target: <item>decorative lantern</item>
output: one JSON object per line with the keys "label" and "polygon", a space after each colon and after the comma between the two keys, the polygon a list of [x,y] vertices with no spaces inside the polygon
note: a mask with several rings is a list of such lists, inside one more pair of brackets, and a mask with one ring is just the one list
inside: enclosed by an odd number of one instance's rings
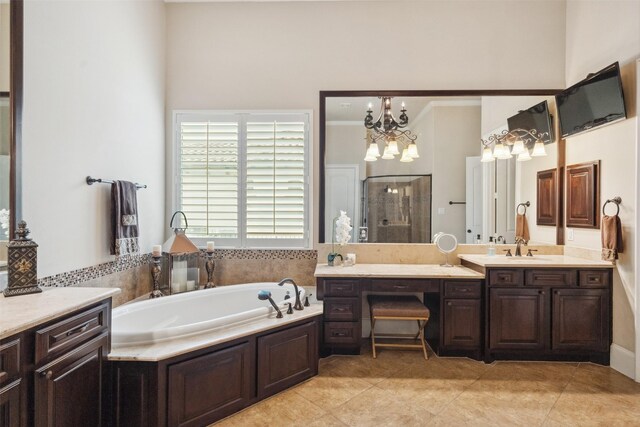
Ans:
{"label": "decorative lantern", "polygon": [[[167,255],[168,261],[168,274],[164,275],[169,281],[168,285],[171,294],[198,289],[200,273],[199,266],[200,252],[193,242],[187,237],[185,233],[188,227],[186,215],[181,211],[176,211],[173,215],[170,222],[170,226],[174,231],[174,235],[169,238],[162,246],[163,253]],[[173,227],[173,222],[177,214],[182,214],[185,224],[184,228],[180,227]]]}
{"label": "decorative lantern", "polygon": [[43,292],[37,285],[37,244],[27,237],[30,231],[25,221],[20,221],[15,232],[17,238],[8,244],[8,286],[4,291],[5,298],[6,297]]}

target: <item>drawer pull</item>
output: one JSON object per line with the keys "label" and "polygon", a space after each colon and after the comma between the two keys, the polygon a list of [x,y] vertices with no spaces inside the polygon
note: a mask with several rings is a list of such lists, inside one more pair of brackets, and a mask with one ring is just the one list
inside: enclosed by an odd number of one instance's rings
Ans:
{"label": "drawer pull", "polygon": [[470,290],[467,288],[459,288],[457,289],[456,290],[456,291],[461,292],[467,292]]}
{"label": "drawer pull", "polygon": [[599,282],[599,277],[595,276],[590,276],[588,279],[588,281],[592,283],[596,283]]}
{"label": "drawer pull", "polygon": [[406,285],[393,285],[394,289],[406,289],[409,287]]}
{"label": "drawer pull", "polygon": [[85,324],[73,329],[68,331],[66,334],[67,337],[72,336],[72,335],[85,332],[89,327],[91,323],[92,322],[90,322],[85,323]]}
{"label": "drawer pull", "polygon": [[341,307],[337,307],[333,308],[333,311],[339,312],[343,312],[347,311],[347,308]]}
{"label": "drawer pull", "polygon": [[40,374],[40,375],[50,381],[53,376],[53,371],[49,370],[47,371],[42,371]]}
{"label": "drawer pull", "polygon": [[347,336],[347,334],[343,332],[333,332],[332,335],[334,337],[343,337]]}
{"label": "drawer pull", "polygon": [[452,303],[450,302],[447,303],[448,306],[452,306]]}
{"label": "drawer pull", "polygon": [[541,295],[544,295],[546,293],[543,291],[539,291],[540,296]]}

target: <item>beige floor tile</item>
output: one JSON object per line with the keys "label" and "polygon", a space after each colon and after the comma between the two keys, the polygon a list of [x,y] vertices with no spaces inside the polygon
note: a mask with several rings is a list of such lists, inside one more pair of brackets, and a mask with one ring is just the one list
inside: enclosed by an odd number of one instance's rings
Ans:
{"label": "beige floor tile", "polygon": [[356,378],[318,376],[297,387],[293,390],[307,400],[323,408],[327,409],[336,407],[344,403],[372,386],[369,382]]}
{"label": "beige floor tile", "polygon": [[289,389],[256,404],[231,417],[227,418],[214,425],[218,427],[253,426],[257,427],[274,425],[274,422],[285,425],[308,425],[309,421],[319,419],[326,415],[326,410],[311,403],[295,392],[294,389]]}
{"label": "beige floor tile", "polygon": [[378,388],[374,386],[359,394],[342,405],[332,410],[334,416],[349,426],[356,427],[377,426],[375,427],[394,426],[423,426],[434,416],[423,406],[407,400],[397,395]]}

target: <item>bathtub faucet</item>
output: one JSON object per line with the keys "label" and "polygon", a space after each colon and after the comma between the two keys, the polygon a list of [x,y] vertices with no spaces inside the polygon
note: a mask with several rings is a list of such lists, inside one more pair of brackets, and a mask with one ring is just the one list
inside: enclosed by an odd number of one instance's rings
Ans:
{"label": "bathtub faucet", "polygon": [[290,278],[285,278],[278,283],[278,286],[282,286],[286,283],[290,283],[294,286],[295,296],[296,300],[294,305],[294,309],[299,311],[304,309],[304,308],[300,299],[300,295],[298,287],[294,280]]}
{"label": "bathtub faucet", "polygon": [[282,313],[276,304],[273,300],[271,296],[271,292],[265,290],[261,290],[258,294],[258,298],[261,300],[268,300],[274,308],[276,310],[277,314],[276,318],[281,318],[283,317]]}

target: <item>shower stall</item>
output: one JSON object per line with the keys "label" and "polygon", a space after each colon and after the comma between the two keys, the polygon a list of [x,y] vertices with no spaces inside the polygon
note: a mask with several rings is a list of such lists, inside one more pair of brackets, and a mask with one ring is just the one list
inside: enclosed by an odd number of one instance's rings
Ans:
{"label": "shower stall", "polygon": [[382,176],[367,177],[363,182],[362,215],[362,227],[366,227],[368,236],[367,241],[373,243],[431,243],[431,213],[432,179],[431,175],[386,175]]}

